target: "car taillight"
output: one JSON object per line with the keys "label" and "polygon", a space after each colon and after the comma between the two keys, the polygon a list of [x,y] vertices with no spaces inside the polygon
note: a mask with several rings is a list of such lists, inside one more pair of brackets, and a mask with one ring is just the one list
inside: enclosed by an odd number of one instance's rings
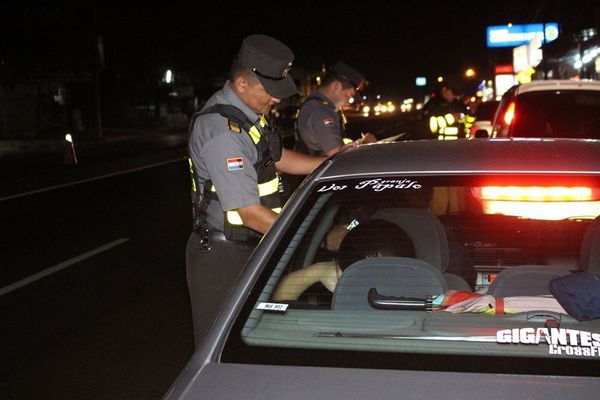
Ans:
{"label": "car taillight", "polygon": [[508,106],[503,118],[504,122],[505,123],[508,128],[514,120],[515,118],[515,102],[511,102]]}
{"label": "car taillight", "polygon": [[552,202],[585,201],[597,200],[600,196],[599,190],[588,187],[573,187],[555,186],[549,187],[525,186],[485,186],[483,187],[473,188],[473,194],[477,197],[483,200],[510,201]]}
{"label": "car taillight", "polygon": [[582,186],[573,187],[559,186],[485,186],[472,188],[473,195],[480,200],[485,214],[498,214],[545,220],[560,220],[568,218],[594,218],[600,214],[600,189]]}

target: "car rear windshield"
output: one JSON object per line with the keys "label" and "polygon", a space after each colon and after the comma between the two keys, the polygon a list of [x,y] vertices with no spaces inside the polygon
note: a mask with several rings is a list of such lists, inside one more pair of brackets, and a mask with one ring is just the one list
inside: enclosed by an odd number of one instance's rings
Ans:
{"label": "car rear windshield", "polygon": [[557,90],[523,93],[517,97],[513,124],[511,128],[511,134],[515,137],[551,137],[574,138],[600,138],[600,91]]}
{"label": "car rear windshield", "polygon": [[508,373],[596,375],[600,372],[600,282],[595,275],[600,269],[600,178],[564,176],[397,176],[320,182],[280,239],[229,335],[222,361],[294,365],[466,371],[491,371]]}

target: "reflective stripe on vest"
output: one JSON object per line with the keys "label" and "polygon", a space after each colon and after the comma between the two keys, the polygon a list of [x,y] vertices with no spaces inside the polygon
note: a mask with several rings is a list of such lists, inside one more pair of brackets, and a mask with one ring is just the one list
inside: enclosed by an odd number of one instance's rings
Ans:
{"label": "reflective stripe on vest", "polygon": [[[237,211],[233,210],[231,211],[227,211],[226,214],[226,218],[228,223],[232,225],[240,226],[244,225],[241,217]],[[281,207],[276,207],[278,208],[274,208],[271,210],[277,214],[281,213]]]}
{"label": "reflective stripe on vest", "polygon": [[[256,126],[252,126],[248,133],[252,139],[255,144],[256,144],[260,141],[261,137],[261,133],[259,131]],[[267,124],[266,120],[263,114],[260,118],[260,123],[261,127],[265,127]]]}
{"label": "reflective stripe on vest", "polygon": [[[279,188],[279,177],[277,177],[265,183],[258,184],[258,189],[259,197],[262,197],[278,192]],[[216,192],[216,188],[212,184],[210,188],[211,192]]]}

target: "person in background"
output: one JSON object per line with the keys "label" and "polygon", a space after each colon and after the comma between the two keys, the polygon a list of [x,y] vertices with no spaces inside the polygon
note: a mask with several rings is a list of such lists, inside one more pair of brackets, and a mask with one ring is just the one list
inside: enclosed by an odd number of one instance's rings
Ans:
{"label": "person in background", "polygon": [[462,87],[459,81],[452,77],[447,77],[442,83],[439,92],[426,103],[421,111],[421,119],[423,128],[426,133],[423,138],[442,140],[451,140],[465,137],[465,119],[468,113],[466,108],[459,100],[463,93]]}
{"label": "person in background", "polygon": [[[295,150],[308,154],[330,156],[338,152],[344,147],[345,127],[345,118],[342,111],[342,107],[349,103],[350,99],[355,97],[364,82],[363,76],[353,68],[342,62],[338,62],[331,68],[327,70],[318,89],[311,93],[300,107],[298,114]],[[376,137],[371,133],[367,133],[360,139],[360,143],[371,143],[376,141]]]}

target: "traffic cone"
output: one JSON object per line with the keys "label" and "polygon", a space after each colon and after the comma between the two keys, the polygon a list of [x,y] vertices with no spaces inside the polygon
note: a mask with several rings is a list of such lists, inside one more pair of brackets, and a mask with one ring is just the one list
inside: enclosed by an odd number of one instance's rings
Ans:
{"label": "traffic cone", "polygon": [[68,132],[65,136],[65,148],[64,161],[65,165],[77,165],[77,158],[73,142],[72,137]]}

